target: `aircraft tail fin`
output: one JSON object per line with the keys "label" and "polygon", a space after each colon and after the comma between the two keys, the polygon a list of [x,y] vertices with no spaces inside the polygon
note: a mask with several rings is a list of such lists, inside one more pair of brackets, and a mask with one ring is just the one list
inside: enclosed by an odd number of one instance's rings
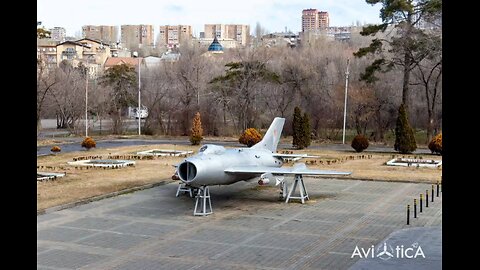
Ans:
{"label": "aircraft tail fin", "polygon": [[262,140],[250,148],[257,149],[262,148],[267,149],[275,153],[278,145],[283,128],[285,122],[285,118],[276,117],[268,129]]}

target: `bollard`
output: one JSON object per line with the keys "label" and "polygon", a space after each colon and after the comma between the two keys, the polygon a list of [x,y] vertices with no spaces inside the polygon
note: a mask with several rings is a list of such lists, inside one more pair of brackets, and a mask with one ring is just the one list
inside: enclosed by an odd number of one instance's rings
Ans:
{"label": "bollard", "polygon": [[414,201],[414,218],[417,218],[417,202],[415,198]]}
{"label": "bollard", "polygon": [[439,197],[439,183],[437,180],[437,192],[436,196]]}
{"label": "bollard", "polygon": [[407,208],[407,225],[409,225],[410,211],[410,206],[408,203]]}
{"label": "bollard", "polygon": [[434,186],[432,183],[432,189],[431,198],[431,202],[434,202],[434,194],[435,194],[434,190]]}
{"label": "bollard", "polygon": [[425,207],[428,208],[428,190],[426,190],[426,201],[425,199],[426,204]]}

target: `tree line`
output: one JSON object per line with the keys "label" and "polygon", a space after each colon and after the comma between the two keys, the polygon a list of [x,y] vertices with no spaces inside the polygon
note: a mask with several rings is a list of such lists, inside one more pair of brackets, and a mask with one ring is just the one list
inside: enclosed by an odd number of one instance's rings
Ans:
{"label": "tree line", "polygon": [[[398,43],[405,32],[399,28],[378,27],[374,29],[367,26],[362,30],[362,35],[353,33],[348,42],[332,41],[326,38],[303,40],[297,48],[283,47],[251,47],[225,50],[224,54],[214,55],[206,54],[206,48],[196,44],[183,44],[178,48],[181,56],[177,62],[163,62],[157,66],[141,70],[141,103],[148,108],[149,114],[142,126],[143,133],[154,135],[190,135],[191,125],[194,114],[199,111],[202,116],[203,135],[212,136],[238,136],[248,128],[266,129],[276,115],[287,119],[283,135],[293,135],[292,125],[294,108],[298,107],[308,115],[312,138],[319,140],[336,140],[342,132],[347,59],[350,59],[348,83],[347,128],[352,129],[374,141],[384,141],[387,132],[395,130],[400,105],[404,103],[412,130],[427,130],[430,138],[441,130],[441,119],[442,113],[441,34],[411,31],[410,47]],[[58,117],[58,128],[68,128],[75,132],[81,132],[80,124],[85,108],[85,75],[82,67],[73,67],[64,62],[54,70],[48,70],[38,61],[37,74],[37,124],[40,118]],[[96,119],[111,119],[114,123],[109,133],[118,134],[126,133],[124,125],[126,106],[137,107],[138,77],[134,68],[119,66],[108,70],[95,80],[89,80],[89,115]],[[388,41],[380,50],[379,42]],[[418,48],[417,52],[411,54],[411,48]],[[405,70],[409,73],[405,81]]]}

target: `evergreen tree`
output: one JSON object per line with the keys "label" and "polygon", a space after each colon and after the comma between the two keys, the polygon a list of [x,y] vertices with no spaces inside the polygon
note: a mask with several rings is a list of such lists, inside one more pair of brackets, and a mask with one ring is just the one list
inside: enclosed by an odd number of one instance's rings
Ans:
{"label": "evergreen tree", "polygon": [[[371,25],[365,26],[360,33],[363,36],[374,36],[379,32],[385,32],[388,26],[394,26],[393,34],[389,39],[377,37],[373,39],[368,47],[361,48],[353,54],[357,57],[363,57],[372,54],[375,56],[375,60],[366,68],[364,73],[360,74],[360,79],[372,84],[378,79],[374,74],[379,71],[386,72],[397,66],[403,68],[402,102],[407,110],[408,106],[410,87],[410,73],[418,64],[423,59],[429,56],[432,50],[429,40],[434,38],[429,33],[417,26],[422,22],[434,22],[441,15],[442,5],[442,0],[365,0],[370,5],[381,4],[380,17],[382,20],[382,24]],[[442,41],[438,39],[437,43]]]}
{"label": "evergreen tree", "polygon": [[202,134],[203,136],[203,130],[201,125],[201,121],[200,114],[201,113],[197,112],[194,117],[192,125],[191,132],[190,140],[193,146],[194,145],[199,145],[200,143],[203,139]]}
{"label": "evergreen tree", "polygon": [[292,125],[293,135],[293,140],[292,145],[297,148],[300,149],[304,148],[304,138],[302,130],[303,130],[303,124],[301,112],[300,108],[298,106],[294,108],[294,112]]}
{"label": "evergreen tree", "polygon": [[309,117],[307,113],[304,113],[303,119],[302,120],[302,124],[303,134],[304,140],[303,138],[304,146],[305,148],[311,145],[311,132],[310,121]]}
{"label": "evergreen tree", "polygon": [[409,124],[408,118],[404,104],[400,104],[399,113],[396,123],[395,134],[396,137],[394,147],[395,150],[401,152],[399,153],[406,154],[411,153],[417,149],[414,135],[413,130]]}
{"label": "evergreen tree", "polygon": [[[107,102],[107,109],[113,120],[112,128],[113,134],[121,134],[123,131],[122,109],[135,105],[135,96],[138,82],[137,79],[137,75],[134,67],[125,64],[121,64],[112,67],[105,71],[104,75],[100,79],[100,84],[111,87],[110,99]],[[85,69],[85,75],[86,75],[87,69],[84,65],[79,68]]]}

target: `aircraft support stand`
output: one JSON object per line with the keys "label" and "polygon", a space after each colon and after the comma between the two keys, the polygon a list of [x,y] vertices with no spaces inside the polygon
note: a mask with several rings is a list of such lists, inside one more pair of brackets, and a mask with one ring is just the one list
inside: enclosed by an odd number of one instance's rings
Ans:
{"label": "aircraft support stand", "polygon": [[[309,200],[309,197],[303,180],[303,176],[300,174],[296,174],[295,177],[294,182],[288,194],[285,202],[288,203],[290,199],[300,199],[303,205],[305,202],[305,200]],[[292,196],[293,193],[294,195],[297,187],[298,185],[299,189],[300,196]]]}
{"label": "aircraft support stand", "polygon": [[195,196],[195,192],[197,189],[186,185],[185,183],[181,182],[180,183],[177,190],[176,197],[178,197],[180,193],[180,192],[184,192],[185,194],[187,191],[192,199],[194,194]]}
{"label": "aircraft support stand", "polygon": [[[198,192],[196,196],[196,200],[194,212],[194,216],[205,216],[213,213],[210,196],[209,187],[207,186],[203,186],[198,189]],[[197,210],[199,206],[201,212],[196,211]],[[208,202],[209,207],[207,210],[207,200]]]}
{"label": "aircraft support stand", "polygon": [[288,186],[286,182],[284,181],[282,181],[280,185],[280,189],[281,189],[280,193],[280,197],[279,200],[285,200],[287,196],[288,192]]}

